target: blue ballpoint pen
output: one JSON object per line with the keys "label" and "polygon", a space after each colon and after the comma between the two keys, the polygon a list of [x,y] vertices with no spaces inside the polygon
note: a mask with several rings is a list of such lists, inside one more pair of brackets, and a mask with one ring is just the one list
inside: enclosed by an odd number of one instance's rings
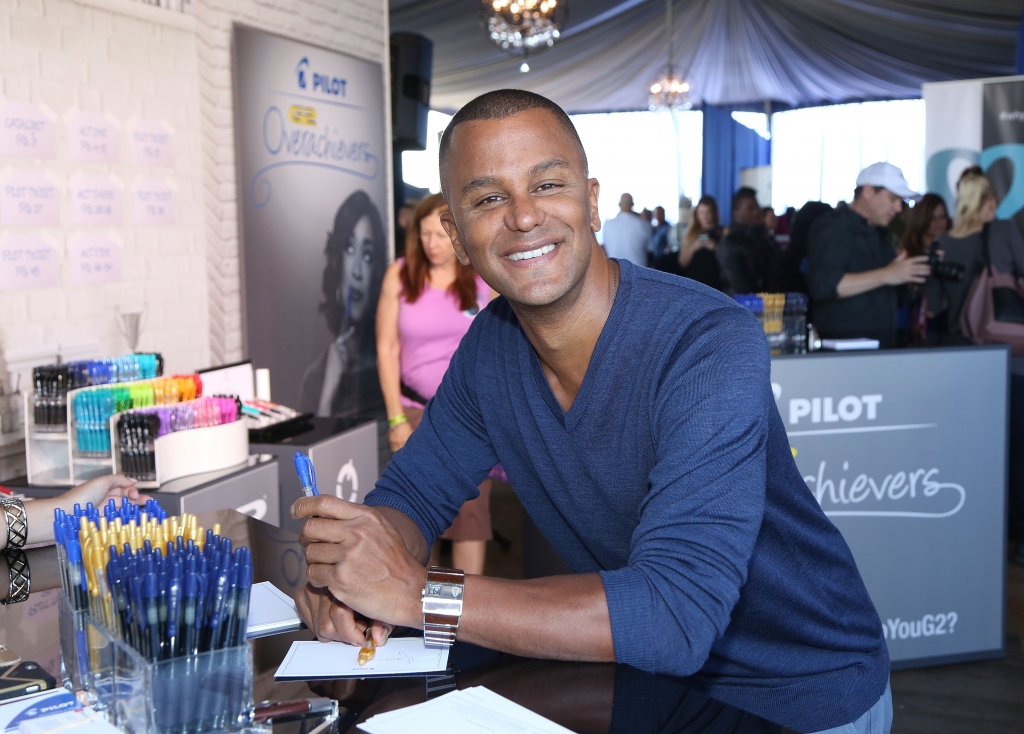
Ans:
{"label": "blue ballpoint pen", "polygon": [[303,492],[306,497],[311,497],[319,495],[316,484],[316,479],[315,470],[311,460],[305,455],[300,452],[296,452],[294,456],[294,464],[299,477]]}

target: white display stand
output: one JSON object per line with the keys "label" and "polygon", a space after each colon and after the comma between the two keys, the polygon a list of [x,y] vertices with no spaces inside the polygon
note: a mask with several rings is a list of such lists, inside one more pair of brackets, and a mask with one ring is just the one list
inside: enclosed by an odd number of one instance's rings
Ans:
{"label": "white display stand", "polygon": [[[211,427],[191,429],[169,433],[154,440],[156,475],[155,481],[137,481],[137,487],[144,489],[157,489],[166,483],[185,476],[226,469],[244,463],[249,455],[248,429],[244,421],[240,420]],[[113,439],[113,457],[108,462],[114,473],[121,473],[121,459],[117,438],[117,421],[123,413],[117,413],[110,417],[110,428]]]}
{"label": "white display stand", "polygon": [[74,486],[71,471],[71,446],[66,425],[64,431],[40,431],[34,420],[34,394],[30,391],[26,391],[23,397],[26,470],[29,484],[53,486]]}

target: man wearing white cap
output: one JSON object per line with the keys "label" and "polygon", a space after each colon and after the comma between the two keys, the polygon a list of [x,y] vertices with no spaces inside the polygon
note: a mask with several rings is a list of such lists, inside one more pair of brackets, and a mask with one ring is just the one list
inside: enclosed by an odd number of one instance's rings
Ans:
{"label": "man wearing white cap", "polygon": [[828,338],[869,337],[879,339],[883,346],[892,346],[895,339],[897,311],[897,286],[907,283],[923,283],[930,272],[926,256],[912,257],[897,254],[884,229],[902,209],[904,199],[917,199],[920,195],[910,189],[900,169],[888,163],[880,162],[866,167],[859,174],[852,204],[824,215],[815,222],[809,237],[807,281],[813,308],[813,321],[821,336]]}

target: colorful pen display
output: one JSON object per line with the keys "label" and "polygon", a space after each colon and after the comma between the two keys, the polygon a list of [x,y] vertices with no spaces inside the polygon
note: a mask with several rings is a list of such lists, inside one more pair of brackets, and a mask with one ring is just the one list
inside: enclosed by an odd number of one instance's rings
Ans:
{"label": "colorful pen display", "polygon": [[161,354],[147,354],[133,354],[116,358],[80,361],[40,366],[33,369],[34,394],[34,422],[41,429],[64,430],[67,423],[66,395],[69,390],[92,386],[149,379],[163,375],[163,359]]}
{"label": "colorful pen display", "polygon": [[117,429],[122,472],[128,476],[145,481],[156,480],[155,439],[169,433],[196,428],[210,427],[240,420],[242,406],[236,397],[212,396],[174,405],[148,408],[126,412],[118,418]]}
{"label": "colorful pen display", "polygon": [[56,509],[54,525],[64,589],[75,611],[88,610],[93,620],[153,662],[244,644],[253,571],[251,553],[245,546],[232,550],[230,539],[219,535],[220,528],[203,529],[193,514],[170,518],[153,499],[142,508],[123,499],[120,508],[113,499],[101,510],[89,504],[82,508],[76,504],[71,515]]}
{"label": "colorful pen display", "polygon": [[153,379],[141,382],[103,387],[76,393],[73,397],[73,411],[77,454],[82,456],[109,457],[111,449],[109,423],[112,414],[132,409],[171,404],[194,400],[202,394],[202,381],[198,374]]}

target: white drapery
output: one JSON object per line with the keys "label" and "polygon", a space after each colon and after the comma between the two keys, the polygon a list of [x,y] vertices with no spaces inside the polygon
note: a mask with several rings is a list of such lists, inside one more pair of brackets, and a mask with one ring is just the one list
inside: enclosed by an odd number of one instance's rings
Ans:
{"label": "white drapery", "polygon": [[[733,106],[775,103],[776,107],[795,107],[863,100],[919,97],[923,82],[1012,74],[1021,10],[1021,0],[697,0],[674,0],[674,63],[691,81],[693,103]],[[480,0],[391,0],[391,30],[418,32],[435,41],[431,107],[452,112],[482,92],[503,87],[526,88],[549,97],[573,113],[647,109],[646,88],[665,64],[664,4],[663,0],[568,0],[569,15],[561,41],[529,58],[531,72],[519,73],[520,59],[492,45],[480,23]]]}

